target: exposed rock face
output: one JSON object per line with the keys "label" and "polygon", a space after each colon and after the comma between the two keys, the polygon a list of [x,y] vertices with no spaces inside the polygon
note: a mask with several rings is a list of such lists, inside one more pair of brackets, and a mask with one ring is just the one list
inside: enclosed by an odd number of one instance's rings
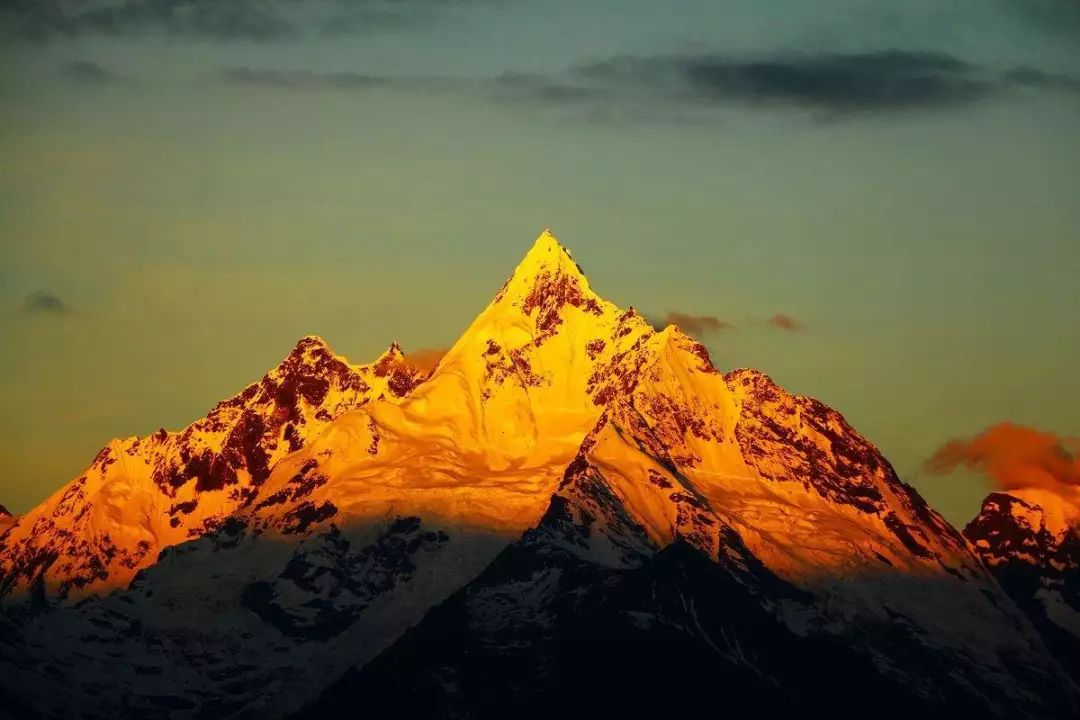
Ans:
{"label": "exposed rock face", "polygon": [[670,329],[647,338],[602,374],[618,388],[567,470],[541,522],[373,662],[349,672],[301,717],[314,718],[363,703],[371,709],[457,717],[483,717],[715,711],[718,696],[733,710],[863,716],[871,705],[876,716],[979,714],[1002,717],[1068,717],[1076,707],[1059,669],[959,535],[898,478],[886,461],[835,412],[810,399],[790,395],[759,373],[739,370],[722,376],[700,358],[697,343]]}
{"label": "exposed rock face", "polygon": [[208,415],[179,432],[159,431],[147,437],[114,440],[101,450],[85,472],[22,518],[0,542],[0,597],[18,601],[37,582],[44,597],[56,601],[75,600],[96,592],[127,585],[137,571],[153,563],[163,548],[196,537],[218,526],[225,519],[252,506],[277,462],[302,448],[336,417],[385,395],[398,396],[392,386],[412,388],[423,377],[409,367],[396,345],[370,366],[353,366],[332,352],[320,338],[303,337],[281,364],[242,392],[214,407]]}
{"label": "exposed rock face", "polygon": [[1043,636],[1063,667],[1075,669],[1080,667],[1080,529],[1080,513],[1075,504],[1052,493],[1038,490],[1021,490],[1008,493],[1000,492],[990,494],[985,500],[978,516],[966,526],[964,533],[1004,589],[1027,614]]}
{"label": "exposed rock face", "polygon": [[[569,687],[576,710],[701,709],[683,683],[698,679],[738,709],[864,711],[869,701],[880,714],[977,712],[992,716],[1068,717],[1076,707],[1061,670],[961,536],[899,479],[878,451],[824,404],[786,392],[761,373],[742,369],[721,375],[702,346],[671,326],[657,333],[639,316],[598,297],[569,253],[545,232],[487,307],[427,375],[411,368],[395,345],[372,365],[352,367],[313,339],[305,339],[278,369],[183,432],[112,443],[87,473],[28,515],[0,543],[0,577],[18,642],[0,649],[0,691],[57,718],[74,706],[108,718],[122,711],[168,717],[278,717],[299,711],[317,718],[327,708],[465,717],[565,712]],[[5,683],[13,668],[30,668],[17,688]],[[611,698],[612,685],[636,688]]]}

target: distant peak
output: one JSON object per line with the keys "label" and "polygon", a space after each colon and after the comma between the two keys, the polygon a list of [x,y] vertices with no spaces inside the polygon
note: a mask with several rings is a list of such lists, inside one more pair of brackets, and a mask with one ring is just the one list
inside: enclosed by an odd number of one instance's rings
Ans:
{"label": "distant peak", "polygon": [[11,513],[7,510],[5,506],[1,505],[0,506],[0,517],[11,516]]}
{"label": "distant peak", "polygon": [[398,343],[394,341],[390,345],[375,361],[372,365],[374,373],[379,377],[383,377],[393,371],[400,370],[407,367],[407,362],[405,356]]}
{"label": "distant peak", "polygon": [[1006,497],[1022,504],[1025,509],[1032,513],[1041,515],[1041,521],[1050,532],[1059,533],[1080,524],[1080,505],[1076,496],[1067,497],[1054,490],[1037,487],[1011,489],[992,493],[987,499]]}
{"label": "distant peak", "polygon": [[324,339],[317,335],[304,335],[297,343],[293,351],[295,353],[302,353],[306,351],[319,349],[329,351],[329,346]]}
{"label": "distant peak", "polygon": [[348,361],[333,351],[324,339],[316,335],[306,335],[299,340],[291,351],[278,365],[272,372],[281,375],[288,375],[299,371],[307,373],[313,368],[319,368],[318,372],[323,372],[336,361],[343,364],[348,365]]}
{"label": "distant peak", "polygon": [[392,341],[386,351],[380,355],[379,360],[382,360],[394,358],[403,358],[404,354],[400,346],[396,341]]}

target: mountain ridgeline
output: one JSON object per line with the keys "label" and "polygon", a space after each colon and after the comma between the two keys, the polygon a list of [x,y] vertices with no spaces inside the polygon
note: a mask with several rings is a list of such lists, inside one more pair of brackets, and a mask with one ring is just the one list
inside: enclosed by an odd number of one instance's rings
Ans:
{"label": "mountain ridgeline", "polygon": [[545,231],[489,304],[432,369],[421,370],[395,345],[370,365],[352,365],[317,338],[305,337],[278,367],[180,432],[111,441],[80,476],[0,531],[0,706],[15,718],[326,718],[331,713],[462,718],[607,716],[613,713],[791,711],[849,717],[958,716],[1068,718],[1077,714],[1078,556],[1073,520],[1044,522],[1035,501],[995,494],[962,535],[933,510],[839,414],[813,399],[792,395],[755,370],[718,371],[702,345],[673,326],[661,329],[599,297],[567,250]]}

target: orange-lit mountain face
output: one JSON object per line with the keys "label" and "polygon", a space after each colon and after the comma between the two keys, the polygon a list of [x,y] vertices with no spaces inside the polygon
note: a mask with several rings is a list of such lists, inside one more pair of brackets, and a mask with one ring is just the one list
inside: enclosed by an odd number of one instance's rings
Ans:
{"label": "orange-lit mountain face", "polygon": [[317,337],[304,337],[279,366],[239,394],[218,404],[207,416],[179,432],[160,430],[149,437],[114,440],[101,450],[86,471],[26,515],[0,542],[0,595],[17,598],[36,585],[46,597],[63,601],[127,585],[137,571],[153,563],[162,549],[199,536],[216,527],[228,516],[248,510],[280,459],[299,450],[335,418],[376,398],[405,396],[421,378],[394,345],[372,365],[354,367],[335,354]]}
{"label": "orange-lit mountain face", "polygon": [[967,525],[964,534],[1004,589],[1033,621],[1064,667],[1080,668],[1080,504],[1044,489],[1033,488],[992,493],[985,500],[978,516]]}
{"label": "orange-lit mountain face", "polygon": [[[622,682],[612,668],[686,654],[707,677],[725,677],[734,697],[757,691],[771,697],[769,708],[829,708],[844,677],[855,678],[843,706],[854,713],[869,692],[885,698],[883,713],[977,710],[993,716],[1067,717],[1075,710],[1073,690],[1046,648],[964,539],[897,476],[882,455],[829,407],[788,393],[755,370],[717,371],[704,347],[672,326],[657,332],[631,309],[623,311],[596,295],[570,254],[545,231],[491,302],[429,373],[414,370],[395,345],[371,365],[352,366],[315,338],[304,338],[281,366],[183,431],[111,442],[86,471],[0,535],[0,591],[19,649],[0,651],[0,699],[26,697],[40,716],[61,715],[73,705],[110,717],[119,709],[168,717],[278,717],[306,707],[355,707],[362,687],[377,708],[466,716],[538,712],[564,681],[586,696],[591,665],[572,677],[560,674],[588,656],[605,657],[605,680]],[[24,669],[19,687],[4,686],[5,667]],[[86,662],[60,661],[77,648]],[[329,680],[345,677],[319,700]],[[484,679],[502,673],[496,690]]]}
{"label": "orange-lit mountain face", "polygon": [[4,506],[0,505],[0,533],[3,533],[5,530],[16,522],[17,518],[10,513]]}

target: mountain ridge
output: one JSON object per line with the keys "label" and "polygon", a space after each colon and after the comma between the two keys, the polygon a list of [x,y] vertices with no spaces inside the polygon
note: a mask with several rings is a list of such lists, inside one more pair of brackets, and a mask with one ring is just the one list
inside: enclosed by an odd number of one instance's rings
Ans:
{"label": "mountain ridge", "polygon": [[[672,325],[657,331],[631,308],[624,310],[598,296],[569,252],[545,230],[487,305],[429,373],[414,370],[396,343],[369,365],[352,366],[314,336],[304,337],[277,368],[213,410],[180,446],[185,431],[106,448],[90,469],[0,537],[0,588],[21,642],[0,650],[0,693],[30,695],[48,718],[74,706],[109,717],[122,707],[168,717],[277,717],[340,702],[356,707],[355,688],[399,688],[405,695],[383,697],[387,704],[432,701],[462,716],[485,715],[484,679],[506,659],[504,700],[518,704],[557,688],[552,679],[593,650],[619,669],[656,663],[644,649],[700,660],[702,671],[730,673],[727,688],[743,702],[742,687],[776,691],[779,705],[827,710],[843,682],[821,667],[797,668],[820,649],[905,710],[927,712],[976,708],[991,716],[1068,717],[1075,709],[1075,690],[1034,629],[961,535],[904,483],[877,449],[824,403],[789,393],[757,370],[718,371],[704,346]],[[18,689],[3,685],[15,668],[30,668]],[[140,452],[165,446],[165,462],[146,462]],[[624,631],[641,640],[640,647],[617,640]],[[67,663],[75,652],[94,661]],[[332,678],[343,680],[319,699]]]}

